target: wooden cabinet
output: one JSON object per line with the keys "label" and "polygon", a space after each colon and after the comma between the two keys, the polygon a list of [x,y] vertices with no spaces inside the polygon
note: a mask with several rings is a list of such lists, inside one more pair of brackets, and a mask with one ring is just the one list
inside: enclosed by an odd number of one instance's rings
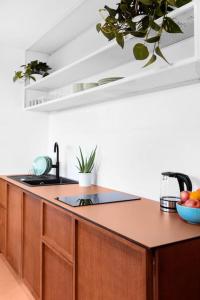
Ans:
{"label": "wooden cabinet", "polygon": [[72,264],[61,256],[61,255],[44,244],[43,247],[43,269],[42,300],[73,300],[73,268]]}
{"label": "wooden cabinet", "polygon": [[200,237],[169,244],[165,244],[160,247],[149,248],[141,246],[89,221],[38,197],[10,183],[4,185],[3,189],[0,181],[0,195],[4,195],[0,204],[0,249],[5,255],[13,268],[22,278],[36,299],[45,300],[167,300],[189,300],[199,300],[200,288],[199,282],[200,274],[200,261],[199,257],[200,247]]}
{"label": "wooden cabinet", "polygon": [[0,206],[0,252],[4,254],[5,254],[5,238],[6,236],[5,237],[6,230],[5,232],[6,220],[6,212],[5,208],[4,208]]}
{"label": "wooden cabinet", "polygon": [[13,268],[17,273],[21,275],[22,263],[22,194],[23,194],[21,189],[13,185],[9,184],[8,186],[7,205],[7,217],[6,240],[6,255],[7,259]]}
{"label": "wooden cabinet", "polygon": [[83,222],[78,222],[77,230],[76,265],[76,294],[78,300],[86,300],[90,299],[101,300],[120,300],[124,299],[129,300],[147,300],[147,279],[146,250],[106,231],[90,224]]}
{"label": "wooden cabinet", "polygon": [[38,299],[40,295],[40,288],[41,258],[41,200],[29,194],[24,193],[23,202],[23,277],[26,284]]}

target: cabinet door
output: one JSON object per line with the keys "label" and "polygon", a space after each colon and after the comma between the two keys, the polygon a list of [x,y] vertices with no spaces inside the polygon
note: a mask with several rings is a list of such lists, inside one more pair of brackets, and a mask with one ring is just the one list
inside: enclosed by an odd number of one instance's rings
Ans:
{"label": "cabinet door", "polygon": [[33,197],[28,194],[24,194],[23,211],[23,277],[25,282],[28,286],[34,295],[39,298],[40,294],[40,264],[41,258],[40,260],[41,252],[41,200],[35,197]]}
{"label": "cabinet door", "polygon": [[43,248],[43,274],[42,279],[43,277],[42,288],[42,300],[73,300],[73,268],[71,263],[66,261],[65,259],[46,245],[44,243]]}
{"label": "cabinet door", "polygon": [[0,252],[4,254],[5,254],[5,230],[6,214],[6,210],[2,207],[0,205]]}
{"label": "cabinet door", "polygon": [[95,226],[81,221],[76,226],[76,255],[75,259],[76,263],[76,300],[87,300],[91,299],[100,300],[145,300],[150,298],[147,294],[147,281],[146,250],[117,236]]}
{"label": "cabinet door", "polygon": [[0,180],[0,206],[4,207],[5,208],[6,208],[6,204],[7,200],[6,202],[7,194],[7,182],[1,179]]}
{"label": "cabinet door", "polygon": [[6,253],[7,259],[11,265],[18,274],[21,274],[21,270],[22,236],[22,191],[18,188],[16,186],[8,184],[8,188],[7,209],[7,224],[6,247]]}
{"label": "cabinet door", "polygon": [[155,259],[156,257],[155,266],[155,300],[175,300],[179,299],[184,300],[200,300],[200,238],[177,243],[156,249]]}

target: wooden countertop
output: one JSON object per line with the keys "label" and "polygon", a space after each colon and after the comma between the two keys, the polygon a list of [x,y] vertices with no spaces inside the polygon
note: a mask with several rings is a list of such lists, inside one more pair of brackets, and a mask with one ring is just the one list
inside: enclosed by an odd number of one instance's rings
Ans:
{"label": "wooden countertop", "polygon": [[13,180],[5,176],[1,176],[1,178],[27,191],[69,211],[81,217],[101,226],[143,246],[149,248],[153,248],[189,239],[200,237],[200,225],[190,225],[179,218],[178,214],[171,213],[165,213],[160,211],[159,202],[154,201],[142,198],[141,200],[132,201],[97,205],[92,206],[72,207],[59,201],[55,200],[55,197],[63,195],[77,195],[85,193],[90,194],[98,192],[112,192],[113,190],[97,186],[92,186],[88,188],[81,188],[78,184],[72,185],[30,187]]}

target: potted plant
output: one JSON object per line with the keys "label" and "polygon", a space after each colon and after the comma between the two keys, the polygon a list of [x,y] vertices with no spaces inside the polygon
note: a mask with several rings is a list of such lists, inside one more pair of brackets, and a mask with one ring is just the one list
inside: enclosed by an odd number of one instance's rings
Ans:
{"label": "potted plant", "polygon": [[13,80],[15,82],[18,80],[24,79],[27,84],[27,82],[29,83],[31,78],[34,81],[46,76],[50,74],[49,73],[48,71],[52,69],[46,64],[48,63],[37,61],[39,60],[35,60],[25,65],[19,66],[24,70],[16,71],[14,75]]}
{"label": "potted plant", "polygon": [[91,152],[89,157],[84,158],[83,153],[81,147],[79,147],[80,154],[80,158],[78,157],[77,156],[78,165],[77,167],[79,171],[79,185],[83,187],[86,187],[91,185],[92,175],[91,173],[94,167],[94,162],[96,154],[97,146],[96,147],[92,152]]}
{"label": "potted plant", "polygon": [[[141,42],[134,44],[133,49],[133,53],[136,60],[144,60],[148,59],[144,66],[145,67],[155,62],[158,57],[162,58],[168,63],[161,50],[160,43],[163,33],[166,32],[172,34],[182,33],[182,31],[178,24],[168,16],[168,13],[176,8],[180,7],[192,1],[193,0],[120,0],[118,4],[116,4],[116,8],[112,8],[106,5],[100,11],[104,19],[104,24],[98,23],[96,27],[97,31],[102,33],[109,41],[115,39],[119,46],[124,47],[125,38],[128,36],[132,36],[141,39]],[[160,18],[159,24],[155,21]]]}

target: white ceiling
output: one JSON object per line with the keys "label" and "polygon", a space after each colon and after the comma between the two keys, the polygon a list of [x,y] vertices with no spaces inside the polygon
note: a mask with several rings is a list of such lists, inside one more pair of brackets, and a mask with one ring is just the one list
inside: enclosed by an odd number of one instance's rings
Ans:
{"label": "white ceiling", "polygon": [[5,44],[7,45],[25,49],[29,47],[39,38],[45,33],[63,16],[77,4],[75,3],[82,2],[79,0],[0,0],[0,44]]}

